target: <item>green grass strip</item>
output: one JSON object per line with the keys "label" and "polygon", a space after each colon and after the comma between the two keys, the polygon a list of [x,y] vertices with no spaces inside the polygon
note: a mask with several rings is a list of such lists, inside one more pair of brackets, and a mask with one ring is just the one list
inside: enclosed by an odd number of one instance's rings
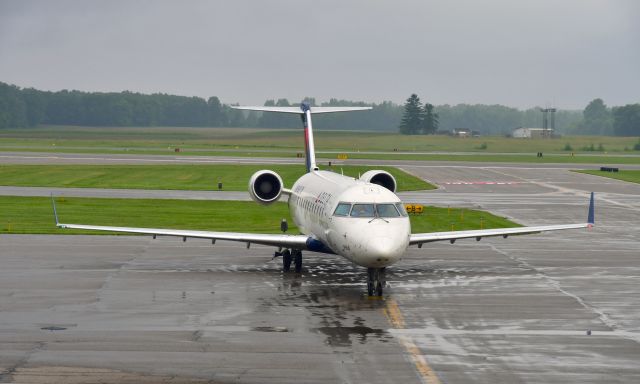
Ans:
{"label": "green grass strip", "polygon": [[412,233],[422,233],[452,231],[469,230],[498,228],[519,227],[522,226],[500,216],[494,215],[486,211],[463,208],[444,208],[429,206],[425,206],[423,214],[410,214]]}
{"label": "green grass strip", "polygon": [[[248,181],[252,174],[261,169],[270,169],[281,175],[286,187],[290,187],[305,171],[303,165],[269,165],[43,165],[0,165],[0,185],[10,186],[65,187],[133,189],[196,190],[217,190],[218,181],[223,183],[223,190],[234,191],[242,191],[247,190]],[[355,177],[371,169],[383,169],[392,174],[396,179],[399,191],[406,191],[436,189],[433,185],[393,167],[335,166],[331,170]]]}
{"label": "green grass strip", "polygon": [[581,173],[588,174],[610,178],[634,183],[640,183],[640,170],[621,170],[617,172],[606,172],[598,170],[580,170],[575,172]]}
{"label": "green grass strip", "polygon": [[[483,163],[488,162],[511,163],[536,163],[547,164],[552,163],[575,164],[640,164],[640,156],[635,155],[631,152],[626,153],[622,152],[618,155],[612,155],[596,152],[570,154],[556,153],[544,153],[543,158],[538,158],[535,153],[526,153],[520,154],[484,152],[476,154],[470,153],[460,154],[456,153],[448,154],[413,153],[381,153],[349,152],[345,151],[348,155],[348,159],[377,160],[443,161],[460,162],[476,162]],[[23,152],[80,153],[105,154],[156,155],[179,156],[225,156],[263,158],[295,158],[300,151],[291,149],[291,150],[260,151],[248,149],[220,150],[184,150],[179,153],[174,153],[168,150],[140,149],[129,149],[81,148],[77,149],[71,148],[28,148],[0,147],[0,151]],[[318,152],[316,154],[318,160],[324,163],[337,159],[337,154]]]}
{"label": "green grass strip", "polygon": [[[293,152],[303,152],[304,145],[302,128],[286,129],[244,128],[164,127],[92,127],[70,126],[40,126],[31,128],[11,129],[0,129],[0,148],[29,148],[33,150],[55,149],[126,150],[153,150],[173,154],[176,147],[187,151],[198,150],[239,149],[243,151],[266,149]],[[428,151],[448,152],[519,153],[533,154],[540,152],[547,154],[613,153],[640,154],[634,149],[639,137],[575,136],[565,136],[558,138],[535,138],[525,139],[500,136],[487,136],[463,138],[439,135],[402,135],[395,132],[360,131],[329,131],[316,128],[315,133],[316,151],[346,151],[351,153],[373,151],[423,152]]]}
{"label": "green grass strip", "polygon": [[[289,215],[288,206],[284,203],[277,203],[267,206],[261,206],[253,202],[155,199],[55,198],[60,222],[68,223],[98,225],[202,230],[259,233],[280,233],[280,219],[287,218],[290,228],[289,233],[296,234],[297,230]],[[1,196],[0,201],[0,234],[108,234],[110,233],[55,228],[51,199],[44,197],[31,197]],[[424,214],[411,216],[412,229],[413,233],[444,231],[459,230],[511,227],[518,225],[506,219],[478,210],[425,207]]]}

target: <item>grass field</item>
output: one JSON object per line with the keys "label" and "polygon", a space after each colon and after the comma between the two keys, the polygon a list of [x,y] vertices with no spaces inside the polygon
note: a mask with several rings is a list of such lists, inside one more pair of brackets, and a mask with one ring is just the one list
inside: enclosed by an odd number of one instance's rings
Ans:
{"label": "grass field", "polygon": [[[183,229],[263,233],[279,233],[281,218],[287,218],[290,226],[289,233],[298,233],[290,218],[286,204],[277,203],[264,207],[252,202],[222,201],[199,201],[143,199],[55,198],[60,221],[66,223]],[[55,227],[51,202],[50,198],[38,197],[17,197],[0,197],[0,233],[41,234],[83,234],[90,233],[109,234],[104,232],[59,229]],[[505,219],[481,211],[426,207],[425,213],[411,217],[412,229],[413,233],[443,231],[453,230],[480,229],[482,220],[482,228],[494,228],[519,226]]]}
{"label": "grass field", "polygon": [[[486,162],[530,163],[603,164],[640,164],[640,155],[578,154],[551,154],[545,153],[543,158],[537,158],[535,153],[528,154],[472,153],[433,154],[417,153],[360,153],[348,153],[348,159],[404,160],[437,161],[470,162],[479,163]],[[183,151],[176,155],[183,156],[227,156],[260,158],[265,157],[294,158],[299,151],[282,152],[278,151],[237,150],[197,151]],[[40,149],[36,152],[69,153],[130,154],[159,155],[174,155],[170,152],[150,150],[82,149],[65,149],[61,150]],[[318,161],[324,164],[331,160],[335,162],[337,153],[316,152]],[[0,147],[0,151],[7,150],[22,152],[28,152],[37,151],[32,148],[4,148]]]}
{"label": "grass field", "polygon": [[618,172],[605,172],[598,170],[581,170],[577,172],[599,176],[635,183],[640,183],[640,170],[621,170]]}
{"label": "grass field", "polygon": [[[495,136],[472,138],[457,138],[445,136],[410,136],[379,132],[331,131],[316,131],[316,149],[323,158],[335,158],[335,152],[349,153],[350,158],[471,161],[621,163],[640,163],[640,151],[632,151],[639,138],[633,137],[572,136],[553,139],[518,139]],[[175,154],[175,149],[180,148],[182,155],[230,155],[264,157],[294,157],[303,150],[301,130],[290,129],[200,128],[134,128],[57,127],[53,126],[24,129],[0,130],[0,150],[45,151],[59,152]],[[541,159],[534,157],[537,152],[545,152],[545,157]],[[445,155],[424,152],[451,152]],[[385,154],[364,152],[386,152]],[[615,155],[630,155],[625,157]]]}
{"label": "grass field", "polygon": [[[195,190],[217,190],[218,181],[223,183],[223,190],[236,191],[247,190],[247,184],[251,175],[258,170],[268,168],[280,174],[286,186],[290,187],[304,172],[303,164],[295,165],[132,165],[0,165],[0,185],[21,186],[71,187],[109,188]],[[435,189],[433,185],[393,167],[374,167],[390,172],[396,179],[400,191]],[[343,171],[345,175],[356,177],[373,168],[360,166],[341,166],[331,168],[337,172]]]}

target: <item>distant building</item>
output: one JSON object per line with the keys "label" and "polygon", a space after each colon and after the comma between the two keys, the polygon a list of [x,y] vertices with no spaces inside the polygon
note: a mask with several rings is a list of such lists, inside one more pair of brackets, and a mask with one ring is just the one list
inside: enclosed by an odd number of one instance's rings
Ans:
{"label": "distant building", "polygon": [[552,129],[536,128],[526,128],[522,127],[515,129],[512,133],[512,137],[517,138],[537,138],[550,137],[554,134]]}
{"label": "distant building", "polygon": [[473,132],[469,129],[463,128],[452,129],[452,136],[459,137],[470,137],[472,133]]}

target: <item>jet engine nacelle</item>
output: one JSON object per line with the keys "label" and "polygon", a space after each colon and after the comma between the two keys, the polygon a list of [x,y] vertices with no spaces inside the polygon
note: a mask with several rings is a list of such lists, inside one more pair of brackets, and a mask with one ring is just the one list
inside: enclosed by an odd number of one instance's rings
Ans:
{"label": "jet engine nacelle", "polygon": [[397,184],[395,178],[389,173],[383,170],[370,170],[363,174],[360,178],[360,180],[374,184],[379,185],[393,192],[396,192]]}
{"label": "jet engine nacelle", "polygon": [[248,187],[251,198],[258,203],[267,205],[277,201],[281,195],[283,188],[283,182],[280,176],[275,172],[268,170],[260,170],[253,174],[249,181]]}

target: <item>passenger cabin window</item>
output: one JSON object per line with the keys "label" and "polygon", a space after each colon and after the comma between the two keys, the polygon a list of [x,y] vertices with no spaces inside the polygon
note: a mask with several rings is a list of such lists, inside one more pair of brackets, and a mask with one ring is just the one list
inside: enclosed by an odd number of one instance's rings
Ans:
{"label": "passenger cabin window", "polygon": [[403,204],[399,202],[400,203],[396,203],[395,205],[402,216],[407,217],[408,215]]}
{"label": "passenger cabin window", "polygon": [[375,217],[374,205],[372,204],[354,204],[352,209],[351,212],[351,217]]}
{"label": "passenger cabin window", "polygon": [[376,205],[377,215],[379,217],[386,218],[395,217],[399,217],[400,215],[394,204],[378,204]]}
{"label": "passenger cabin window", "polygon": [[351,208],[351,204],[349,203],[339,203],[334,213],[335,216],[348,216]]}

